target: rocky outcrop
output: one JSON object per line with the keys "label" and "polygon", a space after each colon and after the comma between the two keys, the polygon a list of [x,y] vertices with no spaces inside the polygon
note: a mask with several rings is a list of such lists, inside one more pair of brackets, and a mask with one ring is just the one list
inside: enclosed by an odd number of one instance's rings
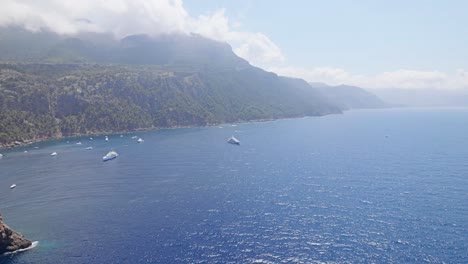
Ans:
{"label": "rocky outcrop", "polygon": [[4,254],[5,253],[27,248],[31,246],[32,242],[27,239],[22,235],[20,233],[16,232],[3,223],[3,220],[1,214],[0,216],[0,255]]}

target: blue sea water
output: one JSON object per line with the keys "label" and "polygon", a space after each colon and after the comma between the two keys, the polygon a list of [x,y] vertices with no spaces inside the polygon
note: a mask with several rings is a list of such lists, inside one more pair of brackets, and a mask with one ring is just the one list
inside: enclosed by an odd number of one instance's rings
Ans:
{"label": "blue sea water", "polygon": [[[40,241],[39,246],[29,251],[0,259],[0,263],[321,263],[468,263],[468,108],[446,109],[403,109],[352,111],[337,115],[201,128],[162,130],[135,134],[145,139],[140,145],[129,135],[111,135],[106,143],[103,136],[76,138],[40,143],[10,151],[0,151],[4,156],[0,161],[0,210],[6,223],[32,240]],[[116,159],[105,163],[100,159],[113,148],[121,155]],[[227,144],[225,139],[234,134],[241,142],[240,146]],[[12,183],[18,184],[14,190],[8,189]],[[49,156],[54,150],[59,154],[55,157]],[[84,150],[88,146],[93,146],[94,150]]]}

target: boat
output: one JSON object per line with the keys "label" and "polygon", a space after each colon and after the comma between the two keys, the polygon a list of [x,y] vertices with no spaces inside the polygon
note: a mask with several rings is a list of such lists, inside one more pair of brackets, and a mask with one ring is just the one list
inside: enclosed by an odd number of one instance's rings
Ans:
{"label": "boat", "polygon": [[76,145],[81,145],[82,143],[81,142],[77,142]]}
{"label": "boat", "polygon": [[12,184],[10,187],[10,189],[12,189],[16,188],[16,184]]}
{"label": "boat", "polygon": [[107,136],[105,136],[105,140],[108,141],[109,140]]}
{"label": "boat", "polygon": [[141,143],[145,141],[141,138],[140,138],[136,141],[139,143]]}
{"label": "boat", "polygon": [[0,158],[4,157],[3,156],[3,154],[0,154]]}
{"label": "boat", "polygon": [[233,136],[231,136],[228,140],[227,142],[231,144],[240,145],[240,141]]}
{"label": "boat", "polygon": [[52,154],[51,152],[51,156],[57,156],[57,152],[53,152]]}
{"label": "boat", "polygon": [[120,138],[123,138],[125,136],[121,135],[120,134]]}
{"label": "boat", "polygon": [[94,148],[90,146],[85,149],[87,150],[92,150]]}
{"label": "boat", "polygon": [[112,151],[108,152],[104,157],[103,155],[103,161],[106,161],[114,159],[118,157],[119,155],[118,153],[114,151]]}
{"label": "boat", "polygon": [[137,139],[137,136],[133,136],[130,138],[134,139]]}

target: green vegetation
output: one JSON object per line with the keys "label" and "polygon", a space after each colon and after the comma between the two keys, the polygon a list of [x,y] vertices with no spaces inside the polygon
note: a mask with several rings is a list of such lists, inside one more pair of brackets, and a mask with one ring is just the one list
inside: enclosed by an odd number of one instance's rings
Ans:
{"label": "green vegetation", "polygon": [[0,144],[7,145],[14,141],[24,141],[55,137],[106,132],[116,132],[165,127],[204,125],[220,123],[312,115],[319,115],[341,112],[336,107],[327,103],[318,93],[302,80],[281,77],[251,66],[243,69],[209,69],[151,66],[140,66],[100,64],[58,64],[6,63],[0,65]]}

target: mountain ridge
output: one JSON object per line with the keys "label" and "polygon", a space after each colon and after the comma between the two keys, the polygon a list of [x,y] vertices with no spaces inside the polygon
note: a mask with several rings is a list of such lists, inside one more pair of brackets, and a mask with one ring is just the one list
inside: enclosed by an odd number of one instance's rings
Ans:
{"label": "mountain ridge", "polygon": [[[21,50],[27,49],[25,42],[29,32],[0,31],[2,39],[9,34],[13,37],[6,42],[0,43],[0,75],[0,145],[11,146],[34,140],[89,134],[129,131],[170,127],[191,126],[201,126],[213,124],[320,115],[341,113],[341,109],[328,101],[322,95],[303,80],[279,76],[255,67],[236,55],[228,44],[211,40],[198,35],[163,35],[156,37],[133,35],[120,40],[112,40],[98,34],[85,39],[56,36],[49,32],[29,33],[32,37],[29,45],[34,46],[33,39],[40,39],[41,48],[30,48],[40,52],[21,54]],[[12,47],[15,38],[20,40],[23,45],[13,54],[2,53],[8,46]]]}
{"label": "mountain ridge", "polygon": [[347,85],[341,84],[343,85],[331,86],[326,84],[320,83],[309,83],[312,87],[316,89],[325,97],[332,103],[338,106],[343,110],[358,109],[385,108],[390,106],[377,96],[369,91],[362,88],[355,86]]}

